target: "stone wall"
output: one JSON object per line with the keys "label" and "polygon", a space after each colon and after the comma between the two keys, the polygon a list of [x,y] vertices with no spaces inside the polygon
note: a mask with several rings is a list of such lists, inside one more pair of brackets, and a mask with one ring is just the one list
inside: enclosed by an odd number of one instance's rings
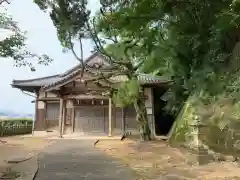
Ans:
{"label": "stone wall", "polygon": [[183,108],[178,117],[174,125],[173,133],[170,138],[170,142],[173,144],[178,143],[183,143],[187,146],[194,149],[198,150],[199,152],[203,152],[203,148],[208,155],[209,153],[212,154],[230,155],[236,157],[240,157],[240,103],[234,103],[234,101],[229,99],[221,99],[216,102],[206,105],[202,103],[195,97],[190,97]]}

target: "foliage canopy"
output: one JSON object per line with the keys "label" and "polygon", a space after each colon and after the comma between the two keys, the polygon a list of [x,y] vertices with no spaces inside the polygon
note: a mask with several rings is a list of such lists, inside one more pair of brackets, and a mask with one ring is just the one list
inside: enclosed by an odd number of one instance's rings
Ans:
{"label": "foliage canopy", "polygon": [[[25,43],[26,39],[26,32],[22,32],[20,28],[18,27],[18,23],[13,20],[11,16],[8,15],[7,11],[2,11],[0,13],[0,27],[2,38],[1,36],[0,43],[0,57],[4,58],[8,58],[9,57],[14,59],[16,63],[15,66],[19,67],[22,66],[26,66],[30,67],[32,71],[35,71],[35,69],[33,61],[35,59],[38,65],[39,64],[48,65],[52,60],[45,54],[44,54],[40,56],[27,50],[27,47]],[[0,8],[3,10],[4,6],[3,8],[4,3],[9,3],[11,2],[4,1],[0,1]]]}
{"label": "foliage canopy", "polygon": [[145,59],[141,70],[145,72],[161,74],[171,78],[175,84],[171,87],[173,92],[172,102],[176,103],[183,102],[192,93],[199,92],[203,98],[211,96],[216,96],[220,94],[227,96],[235,94],[233,92],[239,91],[238,78],[239,64],[237,63],[239,59],[239,49],[237,49],[235,54],[232,53],[237,44],[240,40],[240,15],[239,11],[240,7],[240,1],[224,0],[215,1],[209,0],[198,0],[194,1],[186,0],[154,0],[150,1],[146,0],[128,0],[130,1],[119,0],[113,1],[103,0],[104,8],[108,10],[108,15],[102,18],[101,27],[102,32],[107,31],[106,24],[110,24],[111,28],[113,28],[115,32],[119,32],[119,38],[139,42],[130,48],[134,52],[138,47],[138,52],[134,53],[134,59]]}
{"label": "foliage canopy", "polygon": [[[82,49],[81,42],[82,38],[91,38],[95,44],[95,48],[100,52],[105,55],[107,60],[113,65],[113,73],[107,77],[110,77],[117,73],[126,75],[130,81],[134,80],[139,72],[152,73],[166,76],[172,80],[173,84],[171,88],[172,96],[170,100],[170,109],[179,109],[174,107],[180,107],[189,96],[189,95],[198,93],[203,100],[212,100],[219,95],[226,96],[233,96],[238,99],[240,81],[238,77],[239,72],[238,53],[240,49],[235,50],[240,40],[240,0],[150,0],[100,0],[101,6],[98,13],[91,17],[86,0],[34,0],[42,10],[50,10],[50,15],[57,30],[59,39],[64,46],[72,50],[78,60],[83,61],[82,57],[78,57],[74,51],[73,46],[76,41],[79,41]],[[121,93],[118,93],[119,97],[126,95],[126,91],[131,85],[124,84]],[[139,87],[134,95],[136,104],[142,94],[141,90]],[[143,107],[145,113],[146,109],[141,105],[138,107]],[[105,77],[106,84],[110,83],[106,79]],[[178,110],[174,110],[175,115]]]}

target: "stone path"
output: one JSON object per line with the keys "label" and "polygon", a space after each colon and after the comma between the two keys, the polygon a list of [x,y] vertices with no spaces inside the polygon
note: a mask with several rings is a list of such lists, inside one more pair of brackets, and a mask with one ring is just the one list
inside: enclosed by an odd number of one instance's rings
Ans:
{"label": "stone path", "polygon": [[47,148],[46,148],[44,152],[39,155],[39,168],[35,180],[51,180],[55,179],[60,180],[133,180],[135,179],[131,170],[127,167],[123,165],[115,159],[107,156],[102,152],[93,146],[93,141],[87,140],[56,140],[56,142]]}

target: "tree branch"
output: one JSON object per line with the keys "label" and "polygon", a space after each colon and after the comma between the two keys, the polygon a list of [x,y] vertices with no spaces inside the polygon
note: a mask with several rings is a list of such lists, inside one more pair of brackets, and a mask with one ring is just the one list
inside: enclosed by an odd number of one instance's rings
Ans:
{"label": "tree branch", "polygon": [[8,5],[9,4],[11,3],[7,0],[0,0],[0,5],[2,5],[5,1]]}
{"label": "tree branch", "polygon": [[81,76],[80,76],[82,79],[84,71],[85,68],[83,60],[83,48],[82,39],[80,35],[79,37],[80,48],[81,58],[81,69],[82,67],[81,72]]}
{"label": "tree branch", "polygon": [[[108,39],[114,42],[114,43],[118,43],[117,35],[114,33],[112,33],[112,26],[111,28],[110,23],[106,24],[108,25],[108,29],[110,30],[110,37],[106,38]],[[101,7],[100,9],[100,13],[101,13],[104,18],[105,16],[105,14],[103,9]],[[111,15],[113,15],[113,10],[111,7],[110,10]],[[101,5],[105,8],[103,4],[101,2]]]}
{"label": "tree branch", "polygon": [[[80,51],[81,57],[78,56],[74,49],[74,46],[71,40],[71,38],[69,38],[69,42],[70,48],[75,58],[80,62],[81,66],[81,76],[79,77],[83,77],[84,69],[85,69],[83,59],[83,49],[82,38],[79,34],[79,37]],[[71,37],[70,35],[69,37]]]}
{"label": "tree branch", "polygon": [[[120,60],[118,61],[114,60],[110,54],[106,52],[106,51],[103,46],[102,47],[101,41],[98,36],[97,33],[95,22],[95,17],[92,22],[93,28],[91,28],[91,26],[89,24],[87,25],[90,32],[93,40],[96,46],[97,46],[97,50],[104,55],[107,56],[108,60],[110,64],[116,64],[122,66],[120,65],[127,67],[127,69],[130,64],[129,62],[121,62]],[[92,32],[93,31],[95,32]],[[118,41],[117,42],[118,44]]]}

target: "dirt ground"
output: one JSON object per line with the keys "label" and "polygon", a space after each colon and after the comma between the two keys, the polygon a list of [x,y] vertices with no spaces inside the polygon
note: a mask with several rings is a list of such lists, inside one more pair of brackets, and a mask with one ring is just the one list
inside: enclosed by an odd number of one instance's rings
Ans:
{"label": "dirt ground", "polygon": [[30,137],[32,138],[26,138],[19,136],[12,136],[14,137],[10,137],[0,138],[0,175],[4,172],[5,172],[7,168],[11,166],[11,164],[8,164],[7,161],[13,159],[25,157],[30,157],[39,152],[44,148],[51,143],[51,140],[49,140],[42,138],[36,138]]}
{"label": "dirt ground", "polygon": [[174,148],[169,146],[166,142],[162,141],[155,141],[151,142],[143,143],[137,141],[129,140],[120,141],[112,140],[102,140],[95,146],[102,150],[109,155],[121,160],[122,164],[126,164],[132,168],[136,174],[139,180],[162,179],[159,177],[168,175],[178,177],[177,179],[197,179],[201,180],[205,179],[210,180],[219,180],[223,179],[228,180],[240,180],[240,167],[238,163],[230,162],[217,162],[204,165],[199,165],[198,156],[195,154],[184,148]]}

